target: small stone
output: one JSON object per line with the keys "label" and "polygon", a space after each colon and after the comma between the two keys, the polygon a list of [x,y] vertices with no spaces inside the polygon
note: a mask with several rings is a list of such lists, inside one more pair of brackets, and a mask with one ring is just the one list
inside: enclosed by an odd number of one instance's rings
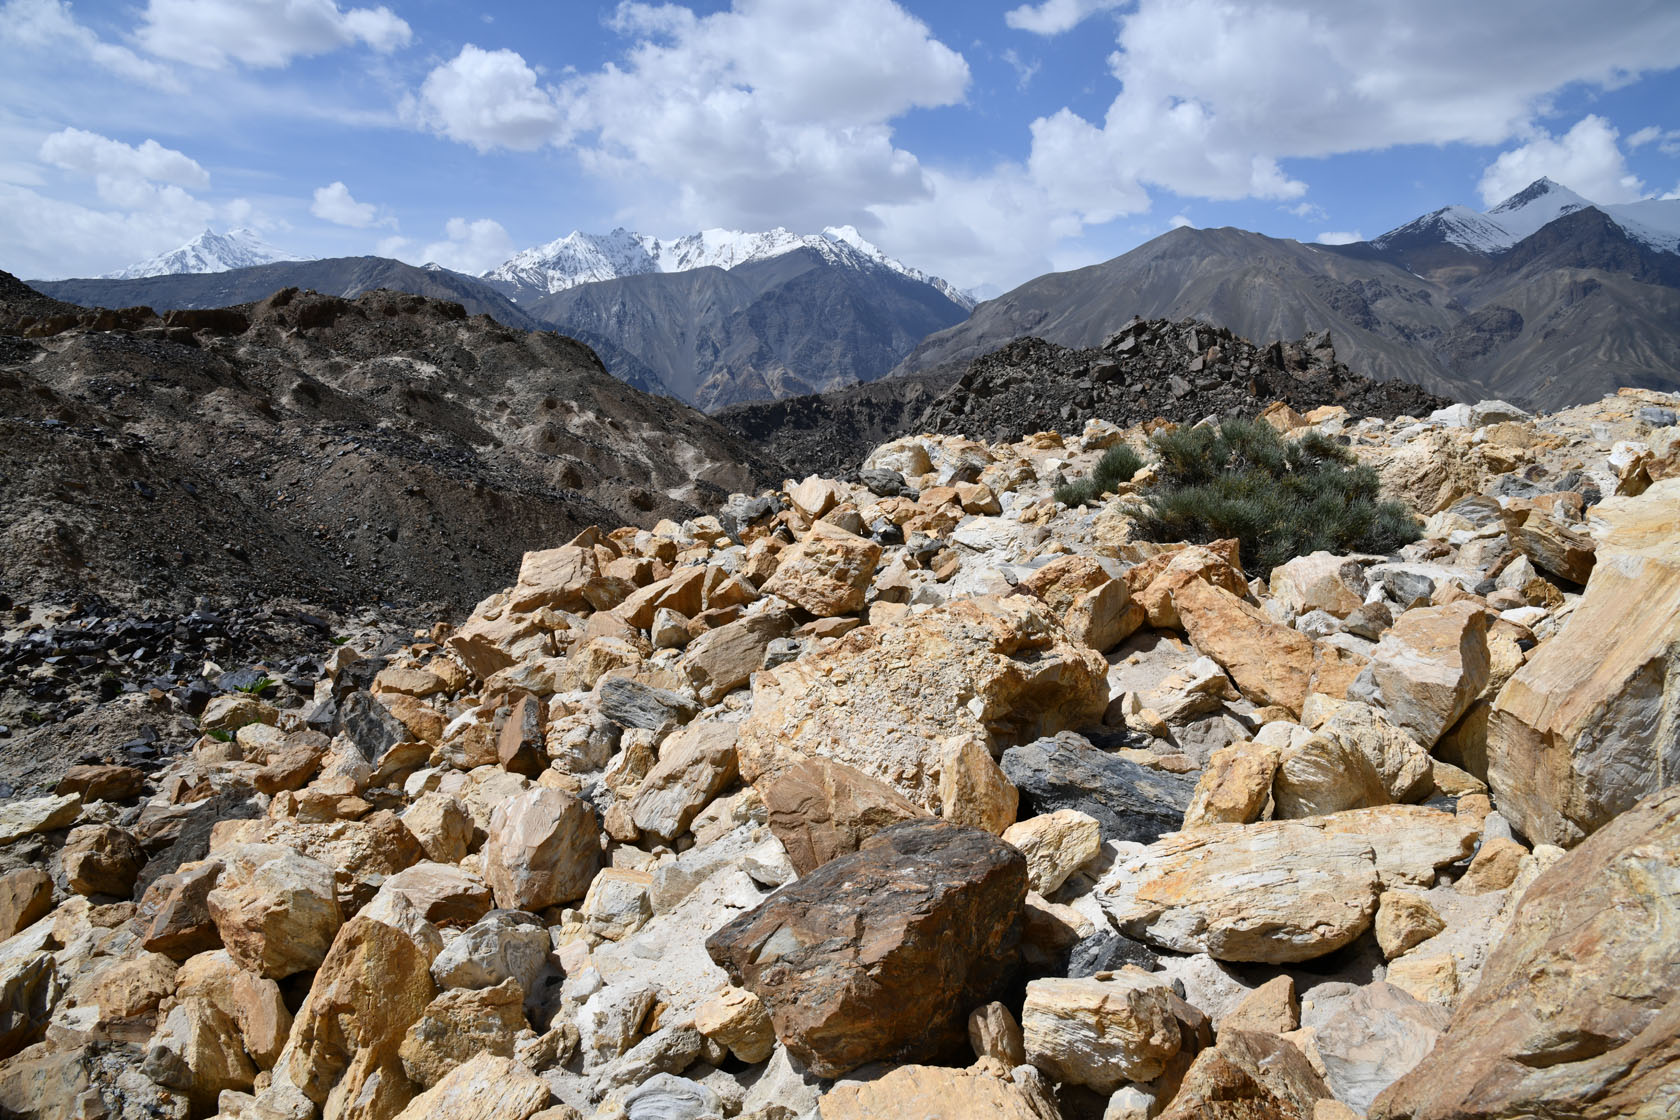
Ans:
{"label": "small stone", "polygon": [[1030,888],[1044,895],[1051,895],[1077,870],[1096,856],[1101,849],[1102,841],[1100,826],[1095,819],[1076,810],[1065,809],[1020,821],[1004,830],[1002,839],[1020,850],[1027,858]]}
{"label": "small stone", "polygon": [[1385,958],[1392,959],[1405,953],[1417,945],[1441,932],[1447,926],[1434,908],[1423,896],[1403,890],[1386,890],[1379,896],[1379,906],[1375,921],[1375,933]]}
{"label": "small stone", "polygon": [[727,1048],[737,1059],[750,1065],[764,1061],[774,1048],[776,1040],[770,1018],[762,1002],[748,990],[731,986],[696,1008],[694,1014],[694,1026],[701,1034]]}

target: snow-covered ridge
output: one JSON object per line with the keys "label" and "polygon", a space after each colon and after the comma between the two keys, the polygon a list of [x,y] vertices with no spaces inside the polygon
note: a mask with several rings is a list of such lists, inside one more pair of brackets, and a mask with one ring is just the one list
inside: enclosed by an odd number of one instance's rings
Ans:
{"label": "snow-covered ridge", "polygon": [[1608,216],[1630,236],[1661,252],[1680,252],[1680,200],[1649,200],[1633,203],[1600,206],[1547,178],[1541,178],[1483,214],[1463,206],[1447,206],[1372,239],[1371,245],[1380,249],[1415,240],[1441,240],[1481,254],[1495,254],[1505,251],[1561,217],[1586,208],[1596,208]]}
{"label": "snow-covered ridge", "polygon": [[975,301],[942,279],[930,276],[890,257],[862,237],[853,226],[826,227],[821,234],[796,234],[782,228],[756,233],[713,228],[670,240],[618,229],[604,235],[574,232],[547,244],[524,250],[481,277],[551,294],[586,283],[655,272],[672,273],[707,267],[729,269],[754,261],[768,260],[802,248],[813,250],[832,263],[851,268],[882,268],[930,285],[967,310]]}
{"label": "snow-covered ridge", "polygon": [[213,273],[283,261],[309,260],[313,258],[283,251],[267,243],[253,230],[246,228],[233,229],[222,235],[207,228],[202,234],[180,247],[115,272],[105,274],[101,279],[136,279],[165,275]]}

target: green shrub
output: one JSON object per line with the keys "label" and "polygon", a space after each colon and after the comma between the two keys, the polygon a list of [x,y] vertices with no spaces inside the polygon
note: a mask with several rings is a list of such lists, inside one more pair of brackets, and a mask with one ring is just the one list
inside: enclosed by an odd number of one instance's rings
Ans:
{"label": "green shrub", "polygon": [[1061,504],[1070,507],[1094,504],[1103,497],[1114,492],[1122,484],[1128,482],[1144,464],[1142,458],[1128,446],[1121,444],[1108,449],[1098,461],[1090,478],[1066,484],[1055,489],[1053,497]]}
{"label": "green shrub", "polygon": [[1159,460],[1155,482],[1143,492],[1143,501],[1128,508],[1145,540],[1204,543],[1235,537],[1245,569],[1265,579],[1276,565],[1316,550],[1389,552],[1420,537],[1420,528],[1402,504],[1380,500],[1378,476],[1371,468],[1359,464],[1346,448],[1316,431],[1289,442],[1262,421],[1231,419],[1219,424],[1158,434],[1150,440]]}

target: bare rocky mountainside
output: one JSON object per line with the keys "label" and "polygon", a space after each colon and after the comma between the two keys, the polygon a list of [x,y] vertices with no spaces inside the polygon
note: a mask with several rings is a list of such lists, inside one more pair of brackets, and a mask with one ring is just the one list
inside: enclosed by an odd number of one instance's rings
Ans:
{"label": "bare rocky mountainside", "polygon": [[[1620,207],[1598,208],[1543,180],[1489,215],[1463,214],[1483,224],[1474,236],[1432,214],[1371,242],[1337,246],[1310,245],[1231,228],[1173,230],[1120,257],[1079,270],[1042,276],[978,307],[967,321],[923,340],[895,373],[953,369],[1024,334],[1075,348],[1097,346],[1117,322],[1130,318],[1200,318],[1251,339],[1285,339],[1328,328],[1344,361],[1369,377],[1413,383],[1462,401],[1494,397],[1551,409],[1588,401],[1625,386],[1672,390],[1680,381],[1680,234],[1649,233]],[[1488,221],[1545,208],[1514,234]],[[1679,202],[1638,203],[1665,208],[1663,221],[1680,227]]]}
{"label": "bare rocky mountainside", "polygon": [[1084,416],[1126,426],[1159,419],[1191,425],[1207,417],[1258,414],[1268,403],[1281,401],[1303,412],[1322,406],[1342,406],[1358,414],[1390,419],[1403,414],[1422,415],[1452,403],[1408,383],[1370,380],[1339,362],[1331,334],[1322,330],[1296,341],[1261,346],[1200,321],[1132,320],[1104,338],[1100,346],[1076,350],[1030,337],[1016,339],[967,363],[967,368],[892,378],[823,394],[725,409],[716,418],[791,471],[812,471],[850,477],[869,449],[894,436],[924,432],[980,435],[1002,443],[1063,426]]}
{"label": "bare rocky mountainside", "polygon": [[[1209,426],[1116,424],[1080,409],[1037,432],[900,435],[869,451],[854,481],[815,474],[768,490],[744,479],[714,514],[678,510],[664,458],[738,446],[697,414],[617,388],[572,342],[519,334],[438,303],[378,292],[352,301],[292,294],[199,321],[106,320],[4,344],[8,436],[94,441],[130,398],[182,378],[229,452],[153,426],[65,481],[62,508],[116,521],[115,494],[71,485],[96,474],[182,488],[125,464],[192,462],[199,491],[259,455],[379,387],[440,393],[384,407],[391,434],[329,441],[271,497],[306,494],[329,460],[364,458],[356,528],[409,476],[435,502],[448,469],[417,477],[390,446],[448,447],[508,466],[553,436],[598,503],[600,523],[521,546],[522,517],[557,490],[477,491],[469,539],[518,551],[467,617],[409,630],[400,642],[346,630],[293,685],[200,673],[188,751],[102,745],[68,772],[31,771],[0,803],[0,1115],[243,1120],[967,1120],[1485,1120],[1668,1117],[1680,1096],[1680,465],[1680,397],[1633,389],[1550,415],[1489,401],[1390,415],[1401,399],[1355,393],[1307,410],[1260,398],[1241,445],[1341,461],[1417,521],[1395,552],[1317,551],[1249,572],[1240,539],[1145,540],[1145,510]],[[1112,348],[1196,350],[1217,406],[1251,351],[1193,325],[1141,323]],[[630,447],[652,508],[614,519],[603,479]],[[1123,459],[1111,500],[1067,505],[1057,491]],[[1281,347],[1283,372],[1341,377],[1329,353]],[[68,313],[14,288],[17,324]],[[1030,340],[1017,347],[1047,368],[1092,361]],[[85,650],[65,640],[40,653],[36,681]],[[97,364],[145,346],[170,347],[168,361]],[[667,409],[656,431],[606,405]],[[1020,360],[979,367],[969,391]]]}

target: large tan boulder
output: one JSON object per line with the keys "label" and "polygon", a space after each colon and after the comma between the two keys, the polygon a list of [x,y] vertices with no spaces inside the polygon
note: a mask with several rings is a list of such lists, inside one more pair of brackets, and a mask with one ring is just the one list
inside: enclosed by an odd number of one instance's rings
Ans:
{"label": "large tan boulder", "polygon": [[258,1072],[245,1052],[232,1017],[202,997],[190,996],[177,1001],[160,1023],[148,1044],[142,1070],[151,1081],[182,1092],[201,1109],[210,1109],[221,1092],[250,1090]]}
{"label": "large tan boulder", "polygon": [[79,894],[127,897],[132,891],[137,877],[146,860],[146,855],[131,833],[115,824],[83,825],[71,831],[61,854],[67,880],[71,889]]}
{"label": "large tan boulder", "polygon": [[795,621],[787,611],[765,611],[749,615],[707,631],[691,641],[684,652],[679,669],[692,685],[701,703],[705,705],[715,704],[731,691],[746,684],[752,674],[762,667],[769,643],[793,631]]}
{"label": "large tan boulder", "polygon": [[1479,819],[1421,805],[1386,805],[1353,809],[1324,816],[1313,822],[1329,835],[1355,838],[1371,846],[1379,879],[1385,889],[1396,886],[1429,887],[1435,883],[1437,871],[1471,857],[1482,832]]}
{"label": "large tan boulder", "polygon": [[1303,1053],[1289,1041],[1276,1035],[1221,1027],[1218,1046],[1201,1052],[1189,1066],[1170,1105],[1159,1115],[1162,1120],[1324,1120],[1315,1107],[1321,1102],[1334,1104],[1331,1091]]}
{"label": "large tan boulder", "polygon": [[1248,741],[1242,741],[1214,752],[1199,778],[1184,818],[1183,827],[1186,831],[1211,825],[1247,823],[1258,819],[1272,798],[1272,789],[1281,754],[1280,747]]}
{"label": "large tan boulder", "polygon": [[1219,960],[1288,963],[1320,957],[1351,942],[1369,927],[1376,908],[1379,885],[1375,852],[1362,836],[1332,833],[1321,821],[1274,821],[1170,834],[1116,864],[1098,886],[1099,902],[1119,930],[1129,936],[1180,952],[1205,952]]}
{"label": "large tan boulder", "polygon": [[483,874],[501,907],[520,910],[536,910],[583,897],[601,862],[598,820],[593,807],[579,798],[556,789],[536,786],[502,803],[493,812],[483,853]]}
{"label": "large tan boulder", "polygon": [[775,1046],[775,1037],[771,1020],[761,1000],[746,989],[730,986],[696,1008],[694,1014],[694,1027],[705,1037],[726,1048],[739,1060],[749,1064],[756,1064],[768,1058]]}
{"label": "large tan boulder", "polygon": [[840,1081],[821,1097],[821,1120],[970,1120],[982,1117],[992,1120],[1062,1120],[1053,1092],[1035,1070],[973,1067],[960,1069],[938,1066],[902,1065],[876,1079],[862,1082]]}
{"label": "large tan boulder", "polygon": [[1477,602],[1462,600],[1442,606],[1417,608],[1403,613],[1373,651],[1371,660],[1348,691],[1349,696],[1382,708],[1389,721],[1410,733],[1424,749],[1430,748],[1468,709],[1487,685],[1491,666],[1487,640],[1487,613]]}
{"label": "large tan boulder", "polygon": [[974,736],[957,736],[945,741],[941,749],[939,792],[942,819],[999,834],[1016,821],[1020,795],[985,745]]}
{"label": "large tan boulder", "polygon": [[1262,612],[1225,589],[1192,579],[1174,591],[1173,601],[1185,631],[1196,649],[1224,668],[1243,695],[1258,705],[1277,705],[1297,717],[1309,693],[1317,691],[1339,698],[1359,670],[1348,651],[1321,643],[1289,627],[1271,621]]}
{"label": "large tan boulder", "polygon": [[635,589],[629,582],[606,574],[594,548],[573,543],[558,548],[524,553],[517,582],[510,595],[509,607],[515,612],[530,613],[544,607],[575,612],[612,609]]}
{"label": "large tan boulder", "polygon": [[360,915],[343,925],[295,1018],[280,1070],[291,1084],[332,1116],[353,1100],[378,1098],[377,1115],[388,1118],[407,1103],[414,1093],[400,1062],[399,1048],[409,1028],[419,1019],[437,992],[430,971],[431,951],[397,928]]}
{"label": "large tan boulder", "polygon": [[743,723],[737,746],[743,778],[756,783],[807,757],[828,756],[890,784],[909,799],[931,810],[940,805],[939,774],[943,741],[958,735],[972,736],[991,749],[1098,722],[1107,703],[1106,663],[1094,650],[1073,646],[1046,606],[1030,597],[964,599],[890,624],[856,629],[822,652],[757,675],[752,715]]}
{"label": "large tan boulder", "polygon": [[331,867],[285,846],[270,844],[243,844],[220,854],[224,866],[215,888],[206,894],[206,907],[231,957],[242,967],[254,973],[276,980],[320,966],[343,921]]}
{"label": "large tan boulder", "polygon": [[629,803],[628,816],[640,832],[667,844],[686,831],[697,814],[738,777],[736,745],[737,725],[712,721],[696,721],[671,734],[661,745],[658,759]]}
{"label": "large tan boulder", "polygon": [[45,871],[34,867],[24,867],[0,875],[0,942],[8,939],[44,916],[52,909],[53,883]]}
{"label": "large tan boulder", "polygon": [[511,978],[485,989],[454,989],[436,996],[406,1033],[398,1052],[408,1078],[426,1089],[438,1084],[453,1069],[483,1052],[509,1059],[514,1055],[516,1034],[528,1026],[523,1007],[525,993],[517,980]]}
{"label": "large tan boulder", "polygon": [[856,535],[828,522],[818,521],[801,541],[783,553],[775,574],[761,589],[764,594],[777,596],[819,617],[828,617],[855,613],[863,607],[870,582],[881,555],[881,547],[873,541]]}
{"label": "large tan boulder", "polygon": [[1545,512],[1521,500],[1514,500],[1500,512],[1506,533],[1514,545],[1541,571],[1576,584],[1587,584],[1595,563],[1595,544],[1592,538],[1572,530]]}
{"label": "large tan boulder", "polygon": [[1636,498],[1613,498],[1595,507],[1594,517],[1603,526],[1597,564],[1583,594],[1561,632],[1540,647],[1499,693],[1487,725],[1487,776],[1501,812],[1532,841],[1570,847],[1652,792],[1674,783],[1680,775],[1680,677],[1673,669],[1680,657],[1680,478],[1658,482]]}
{"label": "large tan boulder", "polygon": [[1160,1075],[1186,1042],[1176,1010],[1179,1003],[1167,979],[1132,970],[1122,970],[1107,978],[1051,978],[1031,981],[1027,988],[1021,1023],[1027,1060],[1057,1081],[1109,1093],[1127,1081],[1148,1081]]}
{"label": "large tan boulder", "polygon": [[1537,1116],[1655,1117],[1669,1113],[1680,1098],[1680,939],[1667,935],[1680,921],[1680,788],[1652,794],[1601,828],[1533,881],[1483,969],[1479,985],[1464,999],[1433,1051],[1375,1102],[1370,1115],[1381,1120]]}
{"label": "large tan boulder", "polygon": [[1362,565],[1358,560],[1321,551],[1287,561],[1274,568],[1269,578],[1269,594],[1294,616],[1321,609],[1338,618],[1345,618],[1362,606],[1368,586]]}
{"label": "large tan boulder", "polygon": [[258,976],[239,967],[225,951],[218,950],[198,955],[184,963],[174,977],[176,999],[199,998],[213,1006],[229,1017],[236,1029],[238,1042],[258,1069],[270,1069],[278,1059],[293,1022],[276,981]]}
{"label": "large tan boulder", "polygon": [[1073,809],[1062,809],[1018,822],[1002,831],[1003,840],[1020,850],[1027,859],[1029,886],[1043,896],[1053,894],[1072,875],[1099,853],[1102,841],[1100,826],[1095,818]]}

